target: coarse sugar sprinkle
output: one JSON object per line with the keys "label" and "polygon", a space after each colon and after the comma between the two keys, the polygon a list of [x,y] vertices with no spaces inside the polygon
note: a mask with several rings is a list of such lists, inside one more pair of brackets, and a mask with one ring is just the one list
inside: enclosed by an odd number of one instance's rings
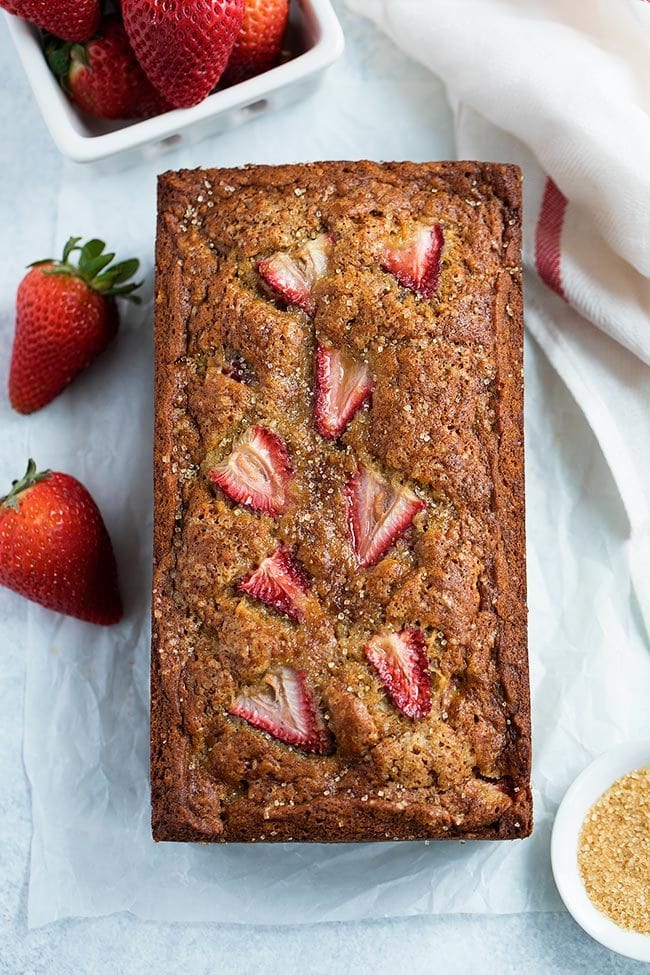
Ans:
{"label": "coarse sugar sprinkle", "polygon": [[618,779],[592,806],[586,816],[581,829],[578,848],[578,864],[588,895],[596,907],[620,927],[650,936],[650,767],[631,772]]}

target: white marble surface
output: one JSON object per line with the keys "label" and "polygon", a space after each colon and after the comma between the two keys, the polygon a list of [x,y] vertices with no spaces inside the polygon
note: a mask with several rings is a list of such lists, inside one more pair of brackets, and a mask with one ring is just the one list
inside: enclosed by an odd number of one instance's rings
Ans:
{"label": "white marble surface", "polygon": [[[24,604],[0,590],[0,624],[2,635],[0,676],[0,973],[12,975],[82,973],[202,972],[337,973],[356,967],[361,971],[392,972],[407,963],[414,972],[443,971],[558,973],[634,973],[644,967],[618,958],[588,939],[565,914],[533,914],[496,918],[464,916],[281,928],[145,923],[123,915],[91,921],[66,921],[28,932],[26,925],[26,876],[31,828],[29,797],[22,764],[22,724]],[[0,335],[0,377],[6,377],[12,329],[13,297],[20,266],[54,247],[56,208],[64,167],[36,109],[4,28],[0,28],[0,121],[4,138],[0,142]],[[327,84],[345,84],[348,77],[372,85],[391,80],[393,105],[399,105],[401,92],[417,93],[422,124],[427,126],[427,76],[400,56],[371,28],[341,13],[348,40],[347,59],[330,74]],[[23,454],[8,456],[2,445],[11,439],[16,454],[29,422],[10,413],[3,395],[0,399],[0,478],[3,485],[23,463]],[[603,487],[591,496],[592,516],[609,519],[614,532],[625,532],[608,473],[594,446],[593,478]],[[553,413],[558,424],[569,424],[590,439],[567,393],[558,384],[553,391]],[[219,141],[197,148],[196,163],[219,160]],[[449,132],[436,132],[437,146],[449,145]],[[359,132],[359,143],[350,146],[350,156],[362,152],[363,132]],[[408,156],[409,128],[405,127],[403,156]],[[174,156],[168,156],[164,165],[174,166]],[[412,119],[409,105],[403,117]]]}

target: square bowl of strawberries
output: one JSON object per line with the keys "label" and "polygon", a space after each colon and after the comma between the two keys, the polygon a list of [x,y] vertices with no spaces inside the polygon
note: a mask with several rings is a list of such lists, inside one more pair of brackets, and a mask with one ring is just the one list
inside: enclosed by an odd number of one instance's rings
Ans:
{"label": "square bowl of strawberries", "polygon": [[39,0],[0,0],[14,43],[50,133],[61,152],[75,162],[129,165],[184,143],[193,144],[310,94],[318,85],[325,70],[341,55],[344,43],[342,30],[329,0],[194,0],[194,4],[156,0],[53,0],[45,5]]}

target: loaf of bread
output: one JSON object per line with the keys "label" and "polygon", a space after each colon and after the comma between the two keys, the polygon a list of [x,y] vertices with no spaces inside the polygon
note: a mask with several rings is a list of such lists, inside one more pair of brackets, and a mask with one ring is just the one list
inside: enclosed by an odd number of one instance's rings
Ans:
{"label": "loaf of bread", "polygon": [[331,163],[170,172],[160,177],[157,252],[154,566],[151,731],[153,834],[157,840],[263,842],[525,837],[531,830],[529,686],[526,644],[520,174],[514,166],[472,162],[397,164]]}

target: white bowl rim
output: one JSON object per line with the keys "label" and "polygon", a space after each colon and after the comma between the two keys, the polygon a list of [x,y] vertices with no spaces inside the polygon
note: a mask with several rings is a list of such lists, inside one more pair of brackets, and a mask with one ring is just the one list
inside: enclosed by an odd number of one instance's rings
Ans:
{"label": "white bowl rim", "polygon": [[567,909],[579,925],[594,939],[609,949],[637,961],[650,962],[650,935],[624,930],[598,910],[589,898],[580,875],[577,859],[578,838],[585,815],[594,802],[620,777],[639,768],[650,766],[650,739],[617,745],[599,756],[586,767],[569,788],[558,809],[553,827],[551,843],[551,860],[554,879],[561,897]]}

